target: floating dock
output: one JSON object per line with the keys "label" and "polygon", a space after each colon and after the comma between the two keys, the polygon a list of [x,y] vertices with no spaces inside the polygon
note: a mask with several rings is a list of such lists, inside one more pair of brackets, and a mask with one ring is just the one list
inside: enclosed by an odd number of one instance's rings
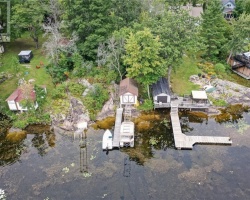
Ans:
{"label": "floating dock", "polygon": [[196,143],[203,144],[222,144],[231,145],[232,143],[232,139],[231,141],[230,137],[223,137],[203,136],[186,136],[186,135],[182,133],[179,119],[178,110],[178,104],[171,104],[171,113],[170,113],[172,125],[173,132],[175,144],[175,147],[178,149],[192,149],[194,144],[198,144]]}

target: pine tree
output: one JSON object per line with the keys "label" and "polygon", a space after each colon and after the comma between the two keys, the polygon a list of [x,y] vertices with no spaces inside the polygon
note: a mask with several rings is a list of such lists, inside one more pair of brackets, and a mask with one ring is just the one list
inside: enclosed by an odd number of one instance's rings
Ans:
{"label": "pine tree", "polygon": [[203,14],[202,13],[201,35],[203,39],[203,41],[206,47],[205,50],[205,57],[207,57],[212,60],[218,58],[221,52],[223,46],[226,42],[227,40],[225,36],[226,35],[227,27],[228,25],[226,20],[224,19],[222,11],[222,6],[220,1],[218,0],[212,0],[208,2],[207,7]]}

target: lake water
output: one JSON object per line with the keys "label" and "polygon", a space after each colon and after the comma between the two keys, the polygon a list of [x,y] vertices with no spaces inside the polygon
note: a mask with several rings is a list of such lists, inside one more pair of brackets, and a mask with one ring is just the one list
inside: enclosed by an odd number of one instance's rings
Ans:
{"label": "lake water", "polygon": [[150,118],[146,115],[136,122],[136,139],[135,148],[129,149],[113,150],[107,154],[101,150],[102,137],[104,130],[89,128],[82,143],[78,138],[74,141],[72,135],[64,133],[50,132],[49,128],[39,127],[39,129],[29,129],[28,134],[1,136],[0,141],[0,189],[5,190],[6,199],[17,200],[45,199],[50,200],[76,200],[80,199],[93,200],[99,199],[120,200],[139,200],[160,199],[193,200],[197,199],[214,200],[244,200],[250,199],[250,177],[249,173],[250,167],[250,113],[244,113],[241,119],[234,122],[218,123],[212,118],[205,119],[191,118],[183,127],[183,131],[188,135],[195,135],[230,136],[233,142],[233,146],[205,145],[195,145],[193,150],[175,150],[168,112],[149,114]]}

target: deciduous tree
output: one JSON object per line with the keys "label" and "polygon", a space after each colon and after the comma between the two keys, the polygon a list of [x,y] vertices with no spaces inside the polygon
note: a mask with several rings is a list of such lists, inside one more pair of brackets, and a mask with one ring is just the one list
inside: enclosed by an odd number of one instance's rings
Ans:
{"label": "deciduous tree", "polygon": [[28,31],[31,37],[35,43],[36,44],[36,48],[38,48],[38,39],[39,41],[38,37],[42,30],[42,24],[44,19],[44,15],[46,11],[47,7],[47,1],[45,0],[38,1],[36,0],[27,0],[23,1],[18,2],[20,3],[15,4],[12,10],[11,22],[13,26],[13,29],[15,29],[15,32],[20,32]]}
{"label": "deciduous tree", "polygon": [[127,66],[127,76],[133,78],[140,83],[146,87],[148,92],[148,96],[150,99],[149,86],[157,81],[159,77],[164,76],[165,72],[165,63],[162,57],[160,57],[160,49],[162,45],[159,40],[159,37],[154,37],[150,30],[146,27],[144,30],[133,33],[131,32],[129,37],[126,41],[125,47],[126,53],[124,57],[124,62]]}

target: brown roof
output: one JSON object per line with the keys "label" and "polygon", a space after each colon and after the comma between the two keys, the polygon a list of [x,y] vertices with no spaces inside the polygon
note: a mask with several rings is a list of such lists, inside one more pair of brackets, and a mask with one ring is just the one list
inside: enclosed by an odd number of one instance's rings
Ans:
{"label": "brown roof", "polygon": [[137,86],[136,81],[130,78],[127,78],[123,79],[120,83],[120,85],[119,96],[124,94],[128,92],[133,94],[134,95],[138,96],[138,90]]}
{"label": "brown roof", "polygon": [[[6,100],[7,101],[12,101],[14,100],[15,102],[19,102],[24,99],[23,94],[21,88],[17,88]],[[35,101],[36,97],[35,91],[33,89],[30,94],[30,97],[29,98],[34,101]]]}

